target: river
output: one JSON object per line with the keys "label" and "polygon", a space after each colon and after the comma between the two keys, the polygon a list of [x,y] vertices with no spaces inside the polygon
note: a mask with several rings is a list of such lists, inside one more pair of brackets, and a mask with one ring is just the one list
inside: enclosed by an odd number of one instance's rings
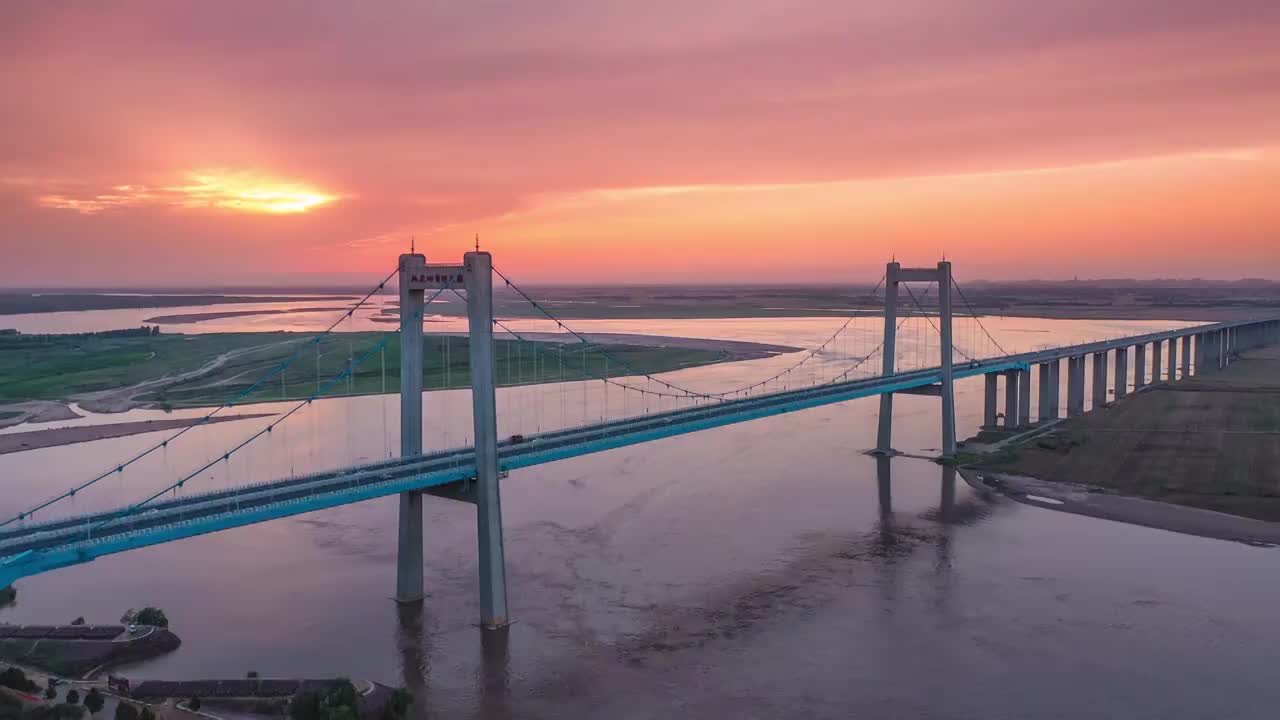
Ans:
{"label": "river", "polygon": [[[478,630],[474,510],[449,500],[427,498],[427,600],[417,612],[393,603],[397,500],[388,498],[157,546],[22,580],[17,605],[0,611],[0,622],[113,621],[129,606],[164,607],[185,644],[175,653],[123,670],[133,678],[349,675],[412,688],[418,712],[433,717],[499,717],[1272,718],[1280,695],[1272,664],[1280,633],[1274,607],[1280,592],[1279,552],[1038,509],[977,492],[932,462],[904,456],[880,462],[862,453],[874,444],[877,401],[871,397],[512,472],[502,486],[512,626],[505,634]],[[394,397],[321,400],[250,450],[189,484],[202,489],[391,455],[398,435]],[[88,477],[158,440],[150,434],[0,456],[0,511],[6,515]],[[162,486],[270,419],[209,425],[75,498],[73,512],[126,503]],[[841,324],[832,318],[580,321],[588,331],[683,335],[813,347]],[[604,405],[598,382],[501,389],[502,434],[576,424]],[[985,323],[1010,351],[1174,327],[1182,323],[991,318]],[[927,455],[939,444],[936,398],[898,396],[894,446]],[[427,448],[468,442],[469,397],[455,390],[426,394]],[[672,372],[673,381],[709,390],[745,385],[795,361],[786,356]],[[313,315],[229,319],[181,327],[183,331],[305,329],[322,322]],[[970,435],[981,421],[981,380],[958,383],[958,433]],[[25,318],[23,328],[100,329],[122,318]],[[860,353],[857,339],[818,359],[816,377],[828,377]],[[86,417],[80,423],[168,416],[137,409],[122,415]],[[534,321],[517,321],[517,329],[549,329]],[[267,403],[251,411],[276,411],[288,405]]]}

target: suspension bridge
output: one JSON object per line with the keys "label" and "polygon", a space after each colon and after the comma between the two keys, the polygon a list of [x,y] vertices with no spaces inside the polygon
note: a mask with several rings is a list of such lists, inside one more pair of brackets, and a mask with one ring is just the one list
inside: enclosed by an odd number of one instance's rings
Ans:
{"label": "suspension bridge", "polygon": [[[881,398],[875,454],[892,455],[893,401],[897,393],[938,397],[941,463],[952,463],[957,454],[954,383],[977,375],[984,378],[984,426],[1015,429],[1057,419],[1064,410],[1067,417],[1086,412],[1086,359],[1092,359],[1091,408],[1106,404],[1110,385],[1117,399],[1153,384],[1223,368],[1240,350],[1280,341],[1280,318],[1215,323],[1135,336],[1008,353],[985,326],[954,279],[949,261],[925,268],[906,268],[892,262],[871,294],[875,308],[855,311],[832,335],[812,349],[785,356],[761,378],[733,388],[693,388],[674,373],[651,374],[636,369],[578,330],[492,265],[489,253],[467,252],[461,264],[428,264],[421,254],[401,255],[396,269],[331,326],[200,420],[66,491],[0,521],[0,588],[24,577],[90,562],[96,558],[195,536],[392,495],[400,497],[396,599],[408,603],[423,599],[423,496],[437,496],[476,505],[482,625],[493,629],[509,622],[499,483],[508,471],[870,396]],[[276,433],[383,349],[397,332],[400,336],[400,455],[311,473],[217,488],[194,488],[206,472]],[[317,377],[315,394],[296,403],[265,426],[133,503],[87,513],[57,516],[58,509],[108,478],[121,478],[222,411],[254,400],[253,393],[281,375],[398,275],[400,325],[325,381]],[[424,323],[428,307],[443,297],[466,302],[472,433],[463,445],[423,451]],[[521,384],[523,377],[498,377],[495,333],[530,349],[533,381],[559,384],[560,416],[555,428],[501,437],[497,386]],[[543,348],[493,313],[495,276],[566,340]],[[582,423],[566,420],[565,394],[582,392]],[[1031,418],[1033,375],[1037,389],[1036,416]],[[955,314],[952,297],[959,297],[967,312]],[[919,295],[910,285],[924,283],[929,287]],[[1064,384],[1060,372],[1063,359],[1068,365]]]}

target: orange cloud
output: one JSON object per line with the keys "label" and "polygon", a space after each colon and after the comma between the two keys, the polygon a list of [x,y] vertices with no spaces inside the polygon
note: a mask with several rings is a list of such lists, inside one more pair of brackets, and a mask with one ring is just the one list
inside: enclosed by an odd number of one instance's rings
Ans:
{"label": "orange cloud", "polygon": [[[36,196],[36,202],[41,206],[90,214],[118,208],[157,206],[185,208],[211,208],[250,213],[279,214],[303,213],[335,201],[339,196],[296,182],[277,179],[251,172],[204,171],[187,173],[185,183],[154,187],[143,184],[122,184],[99,190],[80,188],[44,192]],[[16,184],[40,184],[31,181]]]}

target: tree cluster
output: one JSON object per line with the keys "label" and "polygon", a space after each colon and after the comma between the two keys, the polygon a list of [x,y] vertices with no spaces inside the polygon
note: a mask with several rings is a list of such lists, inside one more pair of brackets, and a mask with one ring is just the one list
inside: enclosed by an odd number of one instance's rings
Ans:
{"label": "tree cluster", "polygon": [[[291,701],[288,711],[291,720],[360,720],[357,694],[354,686],[349,680],[341,679],[323,690],[298,692]],[[404,718],[413,698],[405,689],[397,689],[384,707],[378,720],[400,720]]]}
{"label": "tree cluster", "polygon": [[167,629],[169,626],[169,621],[163,610],[152,606],[148,606],[139,610],[131,609],[126,612],[121,618],[121,622],[129,624],[147,625]]}
{"label": "tree cluster", "polygon": [[40,705],[34,705],[24,709],[22,701],[0,690],[0,720],[80,720],[84,714],[84,709],[78,706],[66,704]]}
{"label": "tree cluster", "polygon": [[8,687],[21,692],[29,693],[34,693],[38,688],[37,684],[29,679],[21,669],[14,667],[10,667],[0,673],[0,686]]}
{"label": "tree cluster", "polygon": [[117,705],[114,716],[114,720],[157,720],[154,713],[149,707],[144,707],[140,710],[132,704],[122,702]]}

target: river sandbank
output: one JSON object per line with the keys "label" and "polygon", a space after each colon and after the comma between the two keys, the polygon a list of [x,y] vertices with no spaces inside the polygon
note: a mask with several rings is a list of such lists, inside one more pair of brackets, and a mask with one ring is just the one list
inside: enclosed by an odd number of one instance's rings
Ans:
{"label": "river sandbank", "polygon": [[271,413],[260,413],[224,416],[216,416],[207,420],[200,418],[143,421],[54,428],[24,432],[0,434],[0,454],[4,454],[133,435],[144,433],[182,428],[202,423],[210,424],[257,418],[268,417]]}

